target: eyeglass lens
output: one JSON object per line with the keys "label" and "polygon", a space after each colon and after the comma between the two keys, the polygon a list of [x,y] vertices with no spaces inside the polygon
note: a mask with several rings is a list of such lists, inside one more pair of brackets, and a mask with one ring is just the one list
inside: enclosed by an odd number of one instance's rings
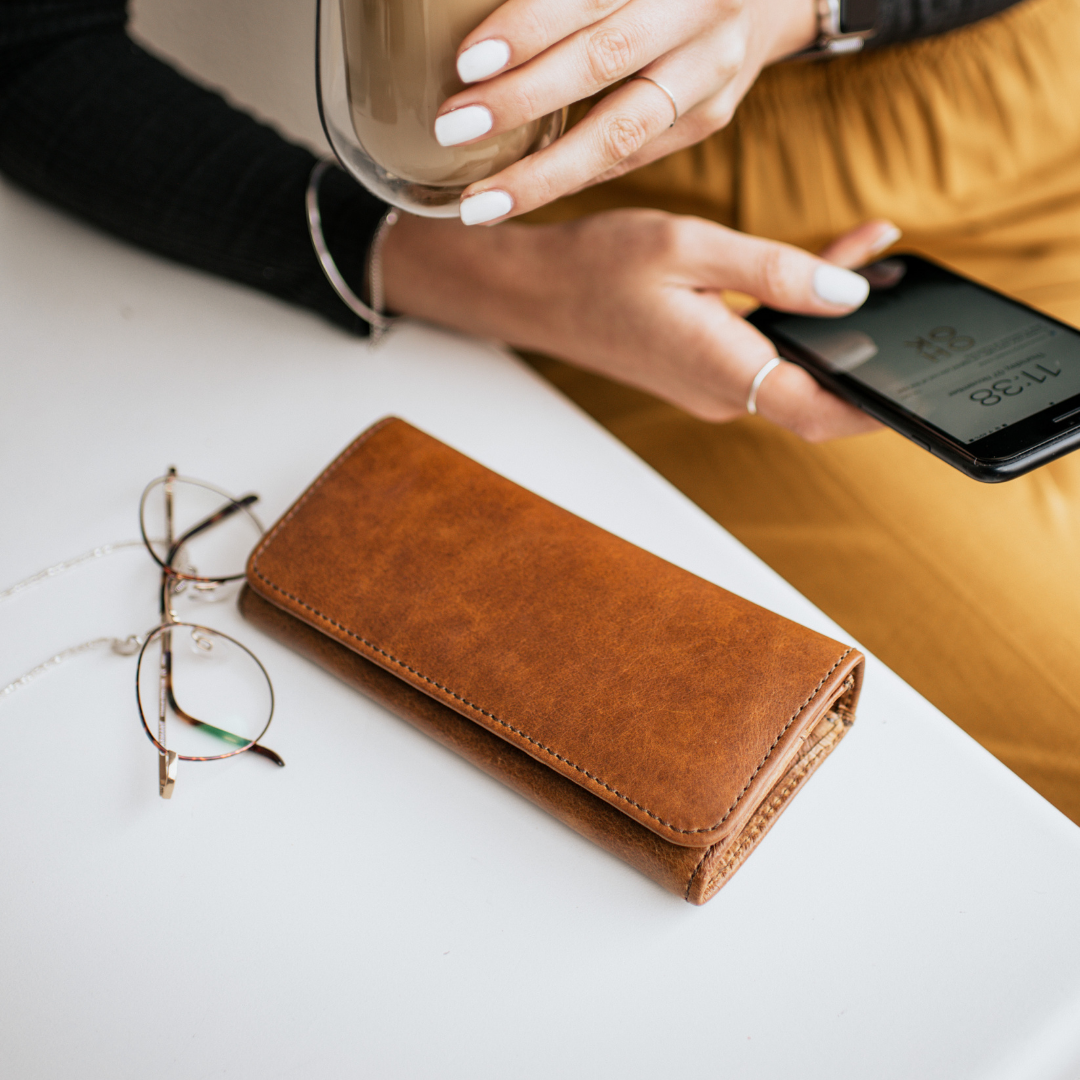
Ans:
{"label": "eyeglass lens", "polygon": [[251,652],[227,635],[193,624],[181,623],[159,627],[149,638],[140,655],[137,679],[139,706],[145,728],[160,750],[170,750],[187,760],[203,760],[229,756],[247,749],[265,733],[273,713],[273,693],[265,670]]}

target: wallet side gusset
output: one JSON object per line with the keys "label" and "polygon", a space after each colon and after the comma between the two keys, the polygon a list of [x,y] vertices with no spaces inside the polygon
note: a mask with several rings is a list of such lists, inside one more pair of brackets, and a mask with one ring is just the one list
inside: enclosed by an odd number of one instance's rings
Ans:
{"label": "wallet side gusset", "polygon": [[836,747],[853,723],[865,668],[862,658],[851,670],[835,697],[813,728],[807,732],[797,752],[787,763],[785,769],[758,800],[751,802],[752,811],[738,830],[725,841],[712,846],[696,869],[687,889],[686,898],[690,903],[703,904],[716,894],[757,847],[797,792]]}

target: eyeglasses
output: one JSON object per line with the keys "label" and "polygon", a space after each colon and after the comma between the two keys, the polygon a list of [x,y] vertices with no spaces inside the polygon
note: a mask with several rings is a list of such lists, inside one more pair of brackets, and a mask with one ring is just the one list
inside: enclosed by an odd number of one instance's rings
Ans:
{"label": "eyeglasses", "polygon": [[[261,743],[273,716],[274,690],[264,666],[247,647],[221,631],[177,617],[173,600],[187,591],[194,600],[215,601],[231,594],[230,585],[243,580],[246,557],[265,531],[251,508],[259,499],[254,493],[237,498],[209,483],[180,476],[173,467],[143,490],[139,511],[141,541],[160,568],[160,624],[146,633],[125,639],[101,638],[63,651],[1,690],[1,698],[72,655],[106,644],[124,656],[137,652],[136,691],[139,714],[145,732],[158,751],[159,793],[169,799],[175,789],[178,761],[215,761],[252,751],[283,767],[284,759]],[[116,544],[97,549],[77,559],[49,568],[0,594],[1,599],[78,564],[133,544]]]}

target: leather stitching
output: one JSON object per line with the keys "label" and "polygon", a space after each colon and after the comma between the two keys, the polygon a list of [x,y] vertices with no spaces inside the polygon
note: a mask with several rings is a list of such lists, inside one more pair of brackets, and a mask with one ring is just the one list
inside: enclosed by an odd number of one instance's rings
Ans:
{"label": "leather stitching", "polygon": [[[274,583],[258,569],[258,561],[278,533],[299,511],[307,501],[354,452],[383,427],[397,419],[389,416],[365,432],[333,462],[264,539],[257,548],[251,560],[251,566],[257,577],[278,593],[309,611],[315,616],[458,701],[492,720],[586,777],[591,781],[647,815],[668,830],[685,835],[713,832],[724,824],[739,804],[783,737],[801,714],[810,704],[835,670],[853,650],[849,648],[844,651],[782,728],[734,801],[718,822],[708,827],[680,828],[587,770],[525,732],[423,673]],[[691,876],[687,889],[688,896],[693,879],[705,858],[707,851]]]}

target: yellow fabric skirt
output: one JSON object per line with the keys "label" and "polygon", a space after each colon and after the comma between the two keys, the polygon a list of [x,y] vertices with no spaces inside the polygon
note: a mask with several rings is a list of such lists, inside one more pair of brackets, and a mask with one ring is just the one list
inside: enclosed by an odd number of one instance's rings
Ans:
{"label": "yellow fabric skirt", "polygon": [[[1075,821],[1080,822],[1080,452],[1001,486],[971,481],[890,431],[813,447],[755,417],[713,426],[654,399],[553,361],[536,361],[547,376],[944,712]],[[764,72],[728,128],[705,142],[619,180],[562,201],[542,214],[548,221],[617,206],[650,206],[707,217],[751,233],[814,249],[869,217],[889,217],[904,230],[903,249],[918,251],[1080,326],[1080,0],[1028,0],[1001,15],[941,37],[823,63],[779,65]]]}

